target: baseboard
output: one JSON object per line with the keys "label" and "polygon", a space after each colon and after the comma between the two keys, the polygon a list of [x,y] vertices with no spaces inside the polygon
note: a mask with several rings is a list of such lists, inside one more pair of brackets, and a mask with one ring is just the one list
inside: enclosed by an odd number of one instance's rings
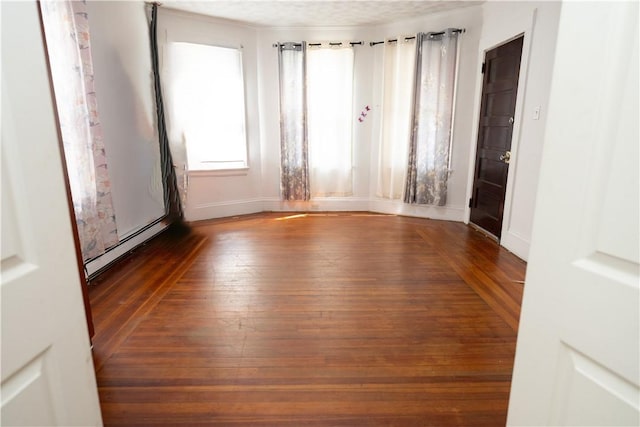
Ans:
{"label": "baseboard", "polygon": [[398,200],[372,199],[369,203],[369,210],[373,212],[408,216],[462,222],[464,221],[464,207],[446,206],[440,207],[436,206],[418,205],[414,205],[406,204]]}
{"label": "baseboard", "polygon": [[220,202],[197,206],[185,211],[185,218],[188,222],[263,212],[263,211],[284,212],[366,211],[378,213],[392,214],[451,221],[464,222],[464,207],[454,207],[448,206],[442,207],[418,205],[409,205],[401,202],[380,199],[372,200],[368,198],[354,197],[330,197],[314,198],[309,201],[284,201],[276,197],[270,197]]}
{"label": "baseboard", "polygon": [[323,197],[321,198],[314,198],[309,201],[284,201],[277,198],[265,198],[263,204],[264,210],[277,212],[286,211],[302,212],[325,211],[369,211],[369,199],[365,198],[347,197]]}
{"label": "baseboard", "polygon": [[185,221],[190,222],[199,221],[208,219],[219,218],[256,213],[264,211],[264,199],[260,198],[250,199],[229,201],[212,203],[200,205],[185,210]]}
{"label": "baseboard", "polygon": [[111,249],[102,255],[88,262],[85,266],[87,277],[91,278],[98,272],[104,269],[121,257],[155,236],[167,228],[168,224],[164,221],[160,221],[141,232],[125,240],[117,246]]}
{"label": "baseboard", "polygon": [[530,242],[526,239],[518,234],[511,231],[508,231],[502,235],[500,242],[501,245],[514,254],[525,261],[527,261],[529,253],[530,246]]}

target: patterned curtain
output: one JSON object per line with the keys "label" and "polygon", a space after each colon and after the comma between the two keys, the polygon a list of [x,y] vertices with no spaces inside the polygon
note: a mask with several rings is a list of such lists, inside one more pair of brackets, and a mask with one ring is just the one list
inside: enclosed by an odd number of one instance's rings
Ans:
{"label": "patterned curtain", "polygon": [[47,1],[40,2],[51,71],[73,204],[75,213],[83,260],[87,261],[100,255],[108,248],[118,243],[118,237],[102,131],[98,115],[97,101],[95,92],[88,17],[85,3],[81,1]]}
{"label": "patterned curtain", "polygon": [[413,113],[414,81],[416,58],[416,43],[415,38],[396,37],[396,42],[387,41],[384,46],[383,59],[383,93],[381,122],[381,134],[377,190],[376,195],[383,198],[394,199],[402,199],[406,181],[408,150],[411,137],[411,130]]}
{"label": "patterned curtain", "polygon": [[305,67],[306,45],[303,41],[299,43],[284,43],[279,45],[280,105],[281,151],[281,196],[283,200],[310,200],[310,192],[308,154]]}
{"label": "patterned curtain", "polygon": [[444,206],[446,202],[449,165],[454,91],[456,79],[458,32],[452,28],[440,33],[420,33],[417,38],[418,48],[415,93],[414,120],[409,156],[408,173],[405,194],[405,203],[411,203]]}

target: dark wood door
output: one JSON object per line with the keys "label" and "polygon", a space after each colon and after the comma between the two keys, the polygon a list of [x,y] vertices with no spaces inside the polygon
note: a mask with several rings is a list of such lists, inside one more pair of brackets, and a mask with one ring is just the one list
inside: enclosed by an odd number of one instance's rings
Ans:
{"label": "dark wood door", "polygon": [[483,85],[472,198],[470,202],[471,212],[470,221],[500,239],[501,233],[507,177],[508,171],[519,73],[523,41],[523,36],[485,53],[483,68]]}

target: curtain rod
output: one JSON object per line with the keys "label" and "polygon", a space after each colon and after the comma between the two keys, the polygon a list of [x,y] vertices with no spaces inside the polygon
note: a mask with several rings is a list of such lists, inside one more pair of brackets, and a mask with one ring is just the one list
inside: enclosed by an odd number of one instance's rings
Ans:
{"label": "curtain rod", "polygon": [[[374,46],[379,44],[383,44],[386,42],[385,41],[374,41],[369,43],[370,46]],[[445,31],[442,31],[438,32],[433,32],[427,33],[425,34],[436,35],[441,35],[445,33]],[[452,32],[463,33],[467,31],[463,28],[464,29],[453,29]],[[405,41],[415,39],[416,37],[417,36],[412,36],[410,37],[405,37],[404,39]],[[385,40],[389,43],[393,43],[399,41],[396,39],[388,39],[390,40]]]}
{"label": "curtain rod", "polygon": [[[284,43],[274,43],[273,42],[272,47],[276,48],[275,47],[283,46],[286,44]],[[302,43],[290,43],[291,46],[298,47],[302,46]]]}
{"label": "curtain rod", "polygon": [[[351,42],[328,42],[329,46],[341,46],[346,43],[347,43],[352,46],[357,45],[364,45],[364,41],[355,41]],[[308,43],[307,46],[313,47],[322,45],[322,43]],[[273,42],[272,47],[278,47],[284,45],[284,43],[274,43]],[[292,43],[293,46],[298,47],[302,45],[301,43]]]}

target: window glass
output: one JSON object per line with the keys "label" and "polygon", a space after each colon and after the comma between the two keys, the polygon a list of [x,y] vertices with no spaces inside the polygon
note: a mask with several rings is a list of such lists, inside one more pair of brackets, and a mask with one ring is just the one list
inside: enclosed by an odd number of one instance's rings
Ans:
{"label": "window glass", "polygon": [[352,196],[352,167],[353,87],[353,72],[354,56],[352,47],[328,47],[326,48],[310,48],[307,52],[307,94],[308,136],[311,196]]}
{"label": "window glass", "polygon": [[242,60],[242,51],[238,49],[180,42],[171,44],[170,52],[171,76],[172,126],[179,129],[186,148],[187,160],[187,169],[192,170],[234,169],[247,167],[247,152],[245,118],[245,102]]}

